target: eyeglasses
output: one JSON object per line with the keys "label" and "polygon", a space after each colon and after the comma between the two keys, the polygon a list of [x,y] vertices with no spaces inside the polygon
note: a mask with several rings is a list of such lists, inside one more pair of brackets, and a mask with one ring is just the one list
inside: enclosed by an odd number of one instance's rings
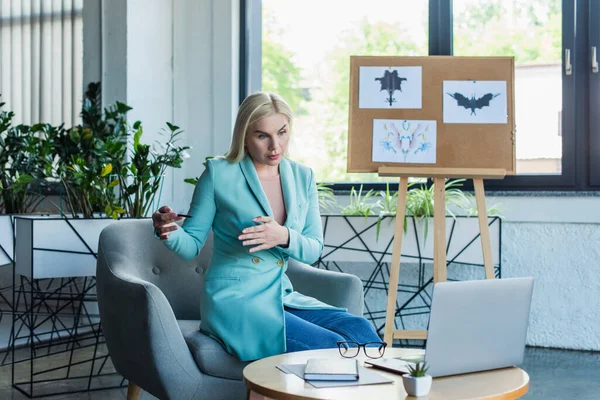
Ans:
{"label": "eyeglasses", "polygon": [[342,357],[349,358],[357,357],[362,347],[365,354],[368,358],[380,358],[384,355],[387,343],[383,342],[376,342],[360,343],[349,341],[342,341],[337,343],[339,351]]}

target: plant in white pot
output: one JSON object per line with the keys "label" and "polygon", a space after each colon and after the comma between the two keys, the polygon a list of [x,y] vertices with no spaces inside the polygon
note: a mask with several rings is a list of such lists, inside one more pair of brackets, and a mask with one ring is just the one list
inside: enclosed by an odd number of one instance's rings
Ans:
{"label": "plant in white pot", "polygon": [[409,374],[402,375],[404,387],[408,395],[418,397],[428,395],[432,384],[432,377],[426,374],[428,367],[425,362],[419,362],[414,365],[409,364],[408,366]]}

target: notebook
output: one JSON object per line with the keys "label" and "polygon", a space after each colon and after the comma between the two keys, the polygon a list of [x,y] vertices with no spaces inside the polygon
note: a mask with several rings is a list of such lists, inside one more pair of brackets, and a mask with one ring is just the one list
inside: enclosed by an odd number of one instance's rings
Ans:
{"label": "notebook", "polygon": [[[341,387],[380,384],[393,384],[393,380],[376,372],[374,372],[372,368],[366,368],[359,365],[359,379],[352,381],[329,381],[307,380],[303,381],[316,388]],[[286,374],[292,374],[296,376],[300,379],[304,379],[304,372],[306,367],[306,363],[301,364],[295,364],[277,365],[276,368]]]}
{"label": "notebook", "polygon": [[359,379],[358,366],[358,362],[356,359],[342,358],[340,359],[308,359],[304,373],[304,379],[309,380],[343,381],[355,381]]}

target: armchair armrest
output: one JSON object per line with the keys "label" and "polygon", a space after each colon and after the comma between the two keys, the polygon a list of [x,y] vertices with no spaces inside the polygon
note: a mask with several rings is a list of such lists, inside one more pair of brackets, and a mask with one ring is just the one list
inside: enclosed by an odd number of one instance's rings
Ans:
{"label": "armchair armrest", "polygon": [[171,398],[175,392],[178,398],[193,398],[195,393],[204,381],[204,376],[195,363],[184,339],[168,300],[158,287],[129,273],[135,271],[135,261],[113,252],[103,252],[101,247],[98,255],[97,278],[97,295],[103,330],[110,355],[116,370],[122,375],[158,398]]}
{"label": "armchair armrest", "polygon": [[321,301],[334,306],[347,308],[351,314],[362,316],[364,303],[363,302],[364,297],[362,281],[357,277],[350,274],[319,269],[292,259],[288,261],[287,274],[295,289],[302,294],[313,297]]}

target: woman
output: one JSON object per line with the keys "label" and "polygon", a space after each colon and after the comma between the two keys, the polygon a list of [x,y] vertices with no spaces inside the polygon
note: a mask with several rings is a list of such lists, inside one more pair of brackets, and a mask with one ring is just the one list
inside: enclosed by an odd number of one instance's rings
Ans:
{"label": "woman", "polygon": [[198,256],[211,227],[214,234],[214,248],[210,266],[206,273],[201,302],[201,331],[220,341],[230,353],[244,361],[257,359],[285,352],[336,347],[338,341],[379,342],[380,338],[367,320],[294,291],[285,273],[289,257],[310,264],[318,259],[323,249],[322,229],[316,185],[313,170],[285,158],[293,121],[291,109],[280,96],[269,93],[255,93],[244,100],[238,111],[231,145],[226,157],[209,159],[194,192],[188,217],[180,229],[174,222],[182,219],[165,205],[153,214],[156,235],[171,249],[187,260]]}

